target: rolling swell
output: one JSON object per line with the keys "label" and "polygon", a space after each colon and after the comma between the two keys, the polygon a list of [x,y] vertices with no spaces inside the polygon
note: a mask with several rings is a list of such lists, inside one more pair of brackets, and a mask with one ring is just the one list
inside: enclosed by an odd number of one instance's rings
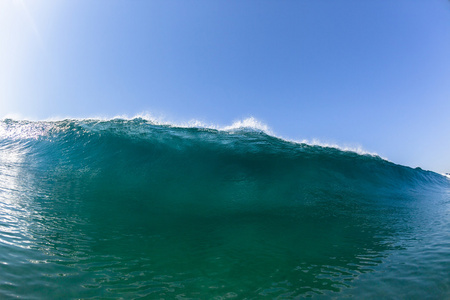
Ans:
{"label": "rolling swell", "polygon": [[[438,296],[449,295],[448,267],[442,267],[449,241],[448,230],[449,180],[432,172],[397,165],[372,155],[363,155],[337,149],[289,142],[250,128],[219,130],[204,128],[186,128],[158,125],[143,119],[121,120],[68,120],[53,122],[1,121],[0,189],[0,261],[5,262],[3,276],[0,280],[0,296],[70,297],[79,298],[103,297],[214,298],[262,298],[343,295],[377,296],[400,293],[418,296],[432,287]],[[419,245],[427,241],[436,247],[428,254],[429,274],[417,277],[413,271],[425,264],[418,259],[423,253]],[[388,275],[383,289],[373,290],[373,283],[381,272]],[[415,282],[415,289],[390,279],[401,275]],[[403,266],[404,261],[416,261],[409,269]],[[395,256],[398,261],[387,263]],[[44,293],[41,286],[50,287]]]}

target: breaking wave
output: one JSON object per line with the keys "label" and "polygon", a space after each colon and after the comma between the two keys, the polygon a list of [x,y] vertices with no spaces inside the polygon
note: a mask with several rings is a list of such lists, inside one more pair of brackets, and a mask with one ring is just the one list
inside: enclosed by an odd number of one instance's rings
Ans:
{"label": "breaking wave", "polygon": [[[223,128],[195,123],[176,125],[143,118],[90,119],[49,121],[18,121],[7,119],[0,122],[0,261],[4,264],[0,284],[0,297],[75,298],[109,297],[206,298],[284,298],[357,295],[364,297],[407,295],[421,298],[432,287],[440,297],[449,296],[449,225],[449,179],[441,175],[392,163],[374,154],[286,140],[273,136],[267,126],[251,118]],[[410,277],[415,286],[398,284],[396,276]],[[373,286],[380,274],[385,274],[385,284],[377,290]],[[431,250],[424,259],[421,244],[431,242]],[[417,274],[417,268],[422,268],[426,274]]]}

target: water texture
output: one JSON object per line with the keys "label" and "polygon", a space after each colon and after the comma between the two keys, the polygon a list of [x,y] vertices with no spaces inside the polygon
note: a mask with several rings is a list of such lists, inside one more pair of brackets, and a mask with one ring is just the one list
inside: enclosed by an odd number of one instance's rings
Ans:
{"label": "water texture", "polygon": [[149,299],[257,299],[340,298],[354,297],[361,298],[448,299],[450,294],[450,180],[444,176],[428,171],[396,165],[377,156],[286,141],[254,128],[233,128],[222,130],[195,127],[185,128],[157,124],[137,118],[129,120],[72,120],[40,122],[6,120],[0,121],[0,298],[49,299],[94,299],[98,298]]}

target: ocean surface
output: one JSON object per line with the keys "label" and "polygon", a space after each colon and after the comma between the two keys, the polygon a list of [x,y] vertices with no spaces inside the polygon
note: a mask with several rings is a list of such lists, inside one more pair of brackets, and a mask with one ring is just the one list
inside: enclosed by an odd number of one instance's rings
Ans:
{"label": "ocean surface", "polygon": [[160,125],[142,118],[105,120],[19,121],[7,119],[0,121],[0,299],[299,299],[303,298],[408,299],[450,299],[450,179],[440,174],[398,165],[373,155],[341,150],[337,148],[291,142],[272,136],[257,128],[241,127],[222,129]]}

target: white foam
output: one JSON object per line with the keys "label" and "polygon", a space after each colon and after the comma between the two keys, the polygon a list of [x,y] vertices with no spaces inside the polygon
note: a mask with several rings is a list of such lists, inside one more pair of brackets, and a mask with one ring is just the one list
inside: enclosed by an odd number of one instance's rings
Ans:
{"label": "white foam", "polygon": [[41,124],[36,126],[35,123],[29,123],[25,125],[19,126],[8,126],[3,123],[0,126],[0,137],[4,138],[15,139],[37,139],[42,136],[46,136],[53,126],[50,124]]}
{"label": "white foam", "polygon": [[222,130],[227,131],[231,131],[239,129],[248,128],[257,130],[262,131],[268,134],[273,135],[273,134],[270,128],[265,124],[253,117],[250,117],[243,120],[234,121],[232,125],[223,127]]}
{"label": "white foam", "polygon": [[[380,156],[377,153],[365,150],[361,145],[341,145],[334,143],[330,143],[321,141],[317,139],[313,139],[312,141],[306,140],[299,141],[295,141],[293,142],[314,146],[318,146],[322,147],[339,149],[339,150],[357,153],[358,154],[363,155]],[[386,158],[380,157],[385,160],[389,160]]]}

